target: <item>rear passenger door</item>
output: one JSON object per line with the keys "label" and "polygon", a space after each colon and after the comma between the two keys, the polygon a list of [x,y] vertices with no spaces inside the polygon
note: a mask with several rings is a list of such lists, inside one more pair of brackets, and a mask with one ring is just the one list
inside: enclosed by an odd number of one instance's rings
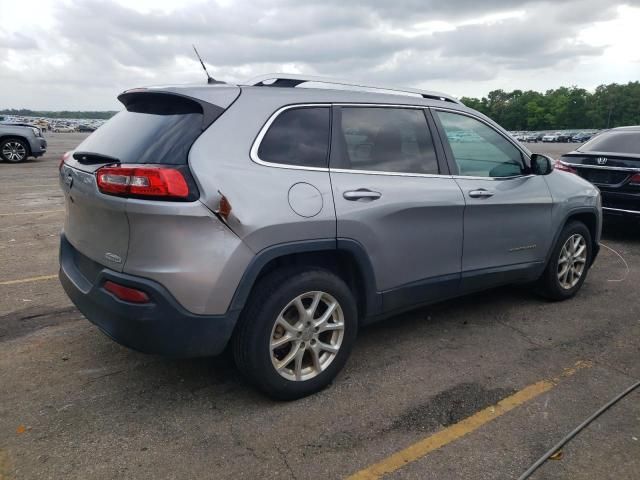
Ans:
{"label": "rear passenger door", "polygon": [[523,151],[487,122],[463,112],[436,110],[434,118],[439,126],[452,172],[465,197],[466,205],[464,217],[464,240],[462,268],[462,285],[464,289],[471,289],[509,282],[536,271],[545,258],[550,242],[551,211],[552,199],[544,177],[530,174]]}
{"label": "rear passenger door", "polygon": [[332,147],[330,159],[330,172],[337,218],[337,237],[357,241],[366,251],[372,263],[378,292],[384,292],[383,307],[386,312],[437,298],[441,298],[457,293],[461,266],[464,199],[457,185],[450,176],[445,163],[438,160],[442,155],[441,146],[433,141],[430,126],[432,120],[424,109],[408,107],[353,105],[336,105],[333,112]]}

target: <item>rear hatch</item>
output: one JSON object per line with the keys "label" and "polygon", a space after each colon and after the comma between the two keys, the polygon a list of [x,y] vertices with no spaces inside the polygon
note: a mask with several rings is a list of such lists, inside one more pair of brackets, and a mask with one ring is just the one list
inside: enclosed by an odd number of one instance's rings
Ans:
{"label": "rear hatch", "polygon": [[[238,96],[240,89],[234,86],[189,89],[185,89],[184,93],[199,94],[197,98],[183,94],[183,90],[174,88],[158,89],[140,89],[124,92],[119,98],[125,108],[93,133],[73,151],[66,154],[60,169],[60,181],[65,197],[66,210],[64,232],[67,239],[81,254],[100,264],[121,272],[126,261],[129,245],[129,220],[126,212],[127,198],[135,198],[156,201],[196,201],[199,195],[188,168],[188,152],[200,134],[213,123]],[[178,188],[171,185],[177,175]]]}

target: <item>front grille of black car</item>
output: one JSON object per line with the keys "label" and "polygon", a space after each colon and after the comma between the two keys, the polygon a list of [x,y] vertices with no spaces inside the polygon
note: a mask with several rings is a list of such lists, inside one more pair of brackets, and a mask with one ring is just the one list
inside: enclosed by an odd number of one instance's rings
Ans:
{"label": "front grille of black car", "polygon": [[585,179],[594,184],[609,185],[617,185],[622,183],[631,175],[627,172],[602,169],[577,168],[578,174]]}

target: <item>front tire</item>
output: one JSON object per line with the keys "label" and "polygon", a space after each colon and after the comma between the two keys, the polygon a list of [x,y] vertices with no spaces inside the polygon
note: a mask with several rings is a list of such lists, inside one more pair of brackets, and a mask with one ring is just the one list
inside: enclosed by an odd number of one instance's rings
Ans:
{"label": "front tire", "polygon": [[5,161],[13,163],[23,162],[28,156],[29,152],[29,148],[26,142],[18,138],[8,138],[0,142],[0,158]]}
{"label": "front tire", "polygon": [[540,281],[543,294],[551,300],[563,300],[573,297],[581,287],[585,280],[591,263],[592,255],[592,241],[590,231],[582,222],[572,221],[564,227],[553,250],[551,257]]}
{"label": "front tire", "polygon": [[267,275],[257,283],[242,314],[232,341],[233,354],[238,368],[252,384],[273,398],[284,400],[292,400],[312,394],[328,386],[346,363],[357,335],[358,320],[356,302],[350,289],[339,277],[329,271],[315,268],[306,270],[294,269],[282,269]]}

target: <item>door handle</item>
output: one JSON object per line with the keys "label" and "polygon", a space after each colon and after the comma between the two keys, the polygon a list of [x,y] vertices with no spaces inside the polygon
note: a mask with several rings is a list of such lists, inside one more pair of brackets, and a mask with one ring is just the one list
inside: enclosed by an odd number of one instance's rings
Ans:
{"label": "door handle", "polygon": [[469,197],[474,198],[487,198],[492,197],[495,193],[482,188],[480,189],[472,190],[468,192]]}
{"label": "door handle", "polygon": [[347,191],[343,192],[343,197],[347,200],[351,201],[364,200],[375,200],[381,198],[381,193],[373,191],[366,189],[357,189],[359,190]]}

